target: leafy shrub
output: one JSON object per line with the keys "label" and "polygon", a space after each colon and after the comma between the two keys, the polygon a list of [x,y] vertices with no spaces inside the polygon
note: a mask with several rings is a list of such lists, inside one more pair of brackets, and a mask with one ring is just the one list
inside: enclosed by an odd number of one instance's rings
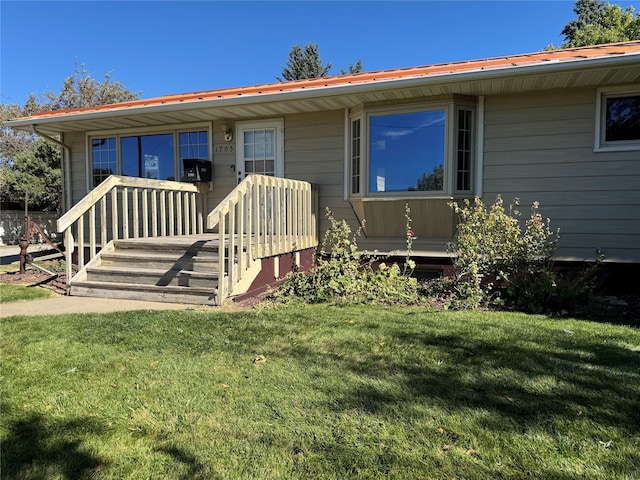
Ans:
{"label": "leafy shrub", "polygon": [[459,218],[455,241],[449,248],[456,272],[451,299],[452,306],[460,308],[476,308],[489,304],[507,304],[519,309],[538,312],[566,308],[587,297],[593,289],[595,273],[598,263],[573,274],[560,272],[554,269],[553,259],[559,239],[559,230],[551,231],[549,218],[544,219],[539,212],[539,202],[533,202],[530,217],[523,223],[520,218],[518,197],[506,209],[500,195],[489,208],[477,196],[473,201],[465,200],[462,207],[455,202],[450,204]]}
{"label": "leafy shrub", "polygon": [[417,279],[411,277],[415,264],[410,257],[414,234],[411,228],[408,206],[406,210],[407,228],[407,258],[402,269],[396,264],[380,263],[377,255],[366,255],[358,251],[357,239],[361,234],[361,227],[354,234],[345,220],[336,220],[333,211],[327,209],[327,216],[330,225],[326,232],[322,243],[318,248],[314,265],[309,272],[290,272],[273,294],[274,300],[282,302],[300,300],[309,303],[329,302],[346,303],[413,304],[419,303]]}

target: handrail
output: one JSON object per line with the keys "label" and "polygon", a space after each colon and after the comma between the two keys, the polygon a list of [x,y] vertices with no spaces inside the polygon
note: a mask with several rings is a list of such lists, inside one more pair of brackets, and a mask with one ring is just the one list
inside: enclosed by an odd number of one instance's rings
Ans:
{"label": "handrail", "polygon": [[[111,175],[89,193],[57,221],[57,230],[64,236],[67,284],[73,279],[73,254],[77,250],[78,272],[85,267],[85,241],[88,241],[89,252],[88,261],[95,257],[98,247],[104,248],[108,242],[118,239],[155,237],[160,236],[203,233],[202,209],[198,214],[197,202],[198,186],[188,183]],[[89,225],[89,231],[85,232],[85,219]],[[74,231],[77,239],[77,248],[75,244]]]}
{"label": "handrail", "polygon": [[317,209],[316,192],[310,183],[301,181],[253,174],[248,176],[209,213],[206,224],[208,229],[218,229],[220,250],[219,259],[219,274],[218,303],[222,303],[258,259],[315,247],[318,243],[317,228]]}
{"label": "handrail", "polygon": [[191,192],[197,192],[197,187],[193,184],[170,181],[153,180],[142,178],[111,175],[102,182],[62,216],[57,221],[57,231],[62,232],[68,228],[82,215],[87,212],[89,208],[95,204],[115,187],[151,188],[157,190],[167,190]]}

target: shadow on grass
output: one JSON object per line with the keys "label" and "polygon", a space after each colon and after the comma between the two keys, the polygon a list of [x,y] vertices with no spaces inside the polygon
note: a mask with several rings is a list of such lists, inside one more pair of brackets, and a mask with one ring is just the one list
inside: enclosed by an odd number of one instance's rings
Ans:
{"label": "shadow on grass", "polygon": [[165,446],[154,448],[155,451],[169,456],[174,462],[178,462],[186,468],[187,472],[178,478],[185,480],[210,478],[206,472],[203,465],[199,463],[197,459],[192,455],[182,450],[175,447]]}
{"label": "shadow on grass", "polygon": [[[521,342],[510,336],[500,343],[494,338],[486,339],[424,332],[420,333],[393,330],[398,349],[405,350],[415,344],[416,355],[408,354],[399,358],[393,356],[349,355],[319,354],[300,345],[295,347],[295,353],[313,363],[335,361],[363,378],[365,382],[345,387],[342,395],[335,398],[333,408],[337,410],[361,409],[377,415],[393,415],[399,404],[406,408],[427,403],[449,411],[465,409],[491,413],[478,420],[483,427],[496,430],[521,432],[532,426],[548,425],[553,421],[574,421],[584,417],[605,427],[613,427],[625,435],[634,436],[640,434],[640,386],[638,380],[640,357],[636,351],[595,340],[574,342],[570,333],[561,338]],[[443,360],[439,366],[424,364],[421,358],[426,351]],[[384,385],[389,378],[401,379],[401,390],[385,390]],[[334,347],[337,353],[341,348],[338,341]],[[367,378],[381,382],[366,382]]]}
{"label": "shadow on grass", "polygon": [[8,433],[0,445],[0,466],[3,479],[20,478],[44,479],[56,475],[65,480],[88,478],[100,471],[105,466],[101,459],[82,449],[82,437],[89,433],[93,435],[99,434],[100,428],[89,419],[81,419],[56,423],[37,414],[33,414],[27,418],[18,420],[7,426]]}

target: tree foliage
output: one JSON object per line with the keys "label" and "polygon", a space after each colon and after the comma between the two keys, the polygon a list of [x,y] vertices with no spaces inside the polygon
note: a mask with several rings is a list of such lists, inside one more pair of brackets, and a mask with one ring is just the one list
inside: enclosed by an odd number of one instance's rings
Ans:
{"label": "tree foliage", "polygon": [[38,137],[33,133],[15,130],[4,126],[4,122],[11,119],[33,115],[42,112],[110,104],[138,99],[138,93],[132,92],[119,82],[112,79],[110,73],[106,74],[103,81],[96,80],[86,71],[85,66],[76,64],[74,72],[64,80],[62,90],[57,93],[50,91],[37,96],[31,93],[23,107],[17,104],[0,104],[0,120],[3,125],[0,129],[0,180],[2,187],[2,200],[23,203],[25,191],[29,192],[29,205],[30,209],[59,210],[61,185],[60,152],[58,146]]}
{"label": "tree foliage", "polygon": [[[298,45],[291,47],[289,54],[289,59],[286,66],[282,68],[282,78],[276,77],[278,81],[290,81],[324,77],[329,75],[332,65],[331,63],[324,64],[320,57],[319,49],[317,44],[308,43],[304,48]],[[355,64],[350,64],[348,72],[341,70],[342,74],[350,73],[350,74],[362,72],[362,61],[358,60]]]}
{"label": "tree foliage", "polygon": [[11,163],[10,167],[0,169],[0,183],[2,187],[2,196],[4,201],[23,203],[27,192],[29,197],[28,205],[30,210],[37,209],[47,211],[57,211],[61,202],[61,158],[59,148],[44,139],[38,139],[34,142],[33,149],[18,153]]}
{"label": "tree foliage", "polygon": [[62,90],[56,93],[50,91],[36,97],[34,94],[30,94],[24,108],[26,116],[39,112],[60,110],[112,104],[134,100],[138,98],[138,93],[132,92],[121,83],[112,79],[109,71],[102,82],[92,77],[86,70],[85,66],[76,64],[74,72],[64,80]]}
{"label": "tree foliage", "polygon": [[574,8],[577,18],[567,23],[561,33],[565,39],[562,48],[569,48],[635,40],[640,40],[640,14],[634,14],[633,6],[622,10],[621,6],[598,0],[577,0]]}

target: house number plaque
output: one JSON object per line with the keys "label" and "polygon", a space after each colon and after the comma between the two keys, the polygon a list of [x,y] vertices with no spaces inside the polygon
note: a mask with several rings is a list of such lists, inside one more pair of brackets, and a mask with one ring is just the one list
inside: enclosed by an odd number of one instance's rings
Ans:
{"label": "house number plaque", "polygon": [[214,146],[214,153],[234,153],[234,145],[230,145],[226,144],[228,145],[218,145]]}

